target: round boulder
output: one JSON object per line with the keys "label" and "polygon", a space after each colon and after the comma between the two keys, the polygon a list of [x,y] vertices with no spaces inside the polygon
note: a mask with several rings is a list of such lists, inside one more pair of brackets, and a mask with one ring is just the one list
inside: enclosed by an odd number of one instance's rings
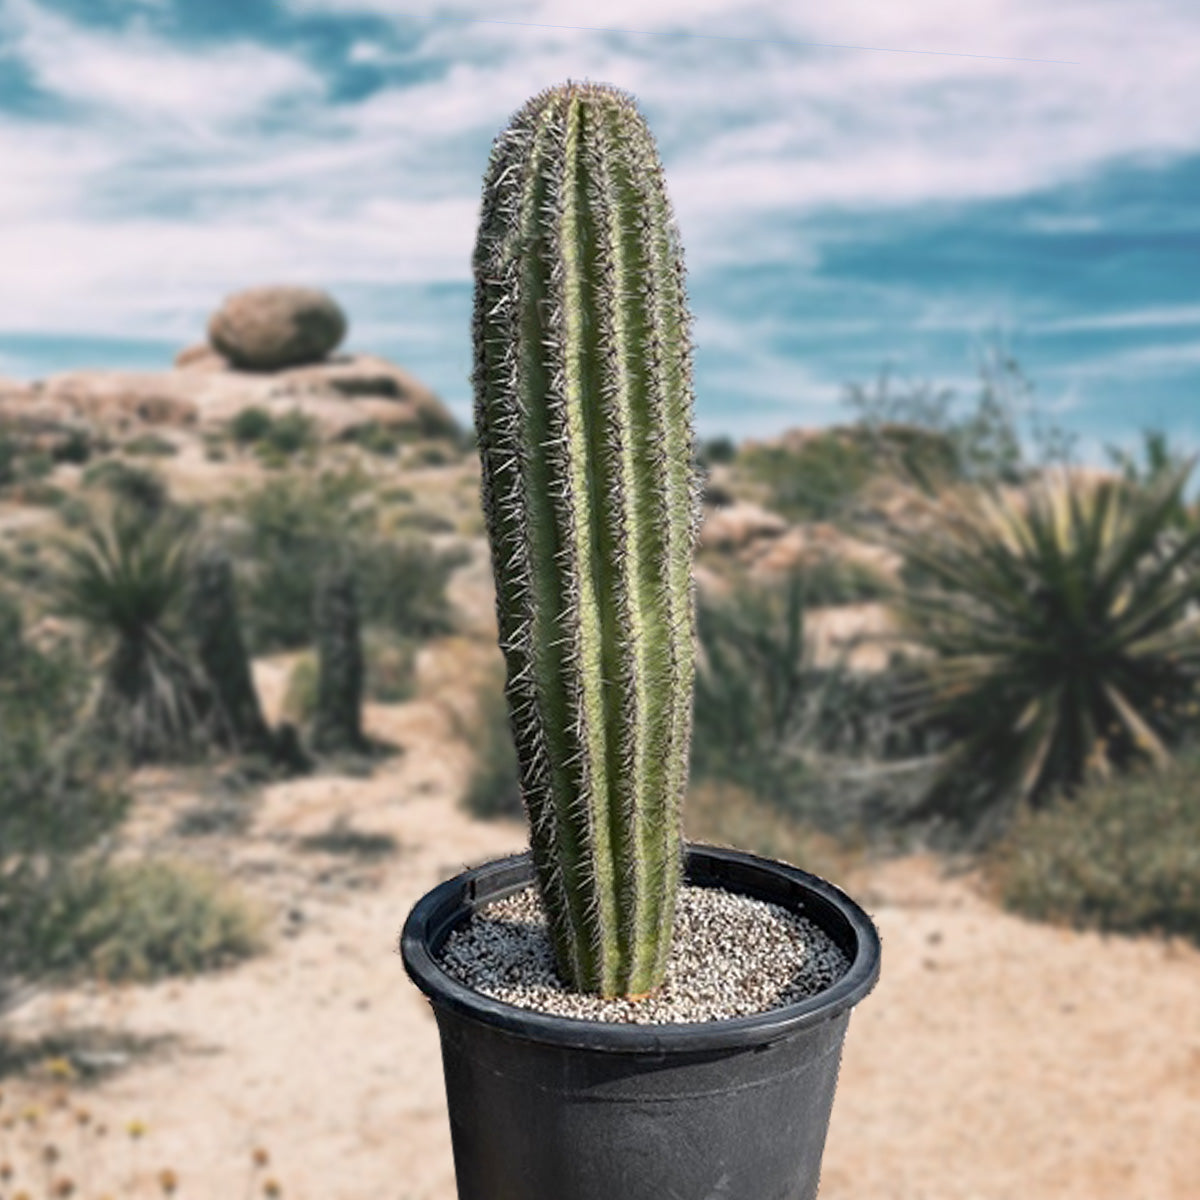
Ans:
{"label": "round boulder", "polygon": [[289,286],[267,286],[247,289],[229,296],[209,320],[208,333],[210,344],[235,367],[250,370],[271,370],[321,361],[340,343],[348,326],[343,311],[328,293],[317,289]]}

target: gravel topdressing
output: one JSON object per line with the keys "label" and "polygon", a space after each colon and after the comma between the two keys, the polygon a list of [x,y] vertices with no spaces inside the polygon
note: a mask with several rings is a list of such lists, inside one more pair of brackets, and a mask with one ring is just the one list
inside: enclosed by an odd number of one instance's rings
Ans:
{"label": "gravel topdressing", "polygon": [[569,991],[556,972],[541,899],[532,885],[486,906],[448,937],[439,956],[440,965],[454,978],[471,989],[514,1006],[572,1018],[619,1023],[654,1024],[705,1022],[757,1014],[813,995],[831,986],[849,969],[848,959],[830,938],[813,923],[776,905],[716,888],[682,886],[679,896],[673,942],[665,983],[657,994],[642,1000],[607,999]]}

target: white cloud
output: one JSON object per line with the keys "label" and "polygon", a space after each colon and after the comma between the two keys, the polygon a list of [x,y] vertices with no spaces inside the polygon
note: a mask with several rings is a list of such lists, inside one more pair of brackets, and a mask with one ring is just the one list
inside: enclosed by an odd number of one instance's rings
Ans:
{"label": "white cloud", "polygon": [[1200,306],[1175,306],[1144,309],[1090,316],[1063,318],[1041,321],[1031,324],[1030,330],[1039,333],[1087,332],[1120,329],[1139,329],[1200,326]]}
{"label": "white cloud", "polygon": [[[1128,6],[1105,1],[923,0],[888,6],[865,0],[821,6],[736,5],[730,0],[611,0],[602,13],[576,0],[516,4],[497,14],[477,4],[419,0],[398,13],[394,0],[286,0],[294,13],[367,13],[393,18],[406,35],[403,55],[360,39],[347,57],[391,69],[400,61],[436,69],[358,100],[332,104],[322,75],[298,54],[245,41],[204,48],[172,43],[138,23],[121,33],[88,29],[27,0],[0,0],[0,32],[41,88],[69,103],[71,115],[29,123],[0,117],[0,156],[21,168],[0,176],[0,252],[7,286],[0,292],[0,328],[194,337],[222,292],[248,283],[292,279],[338,288],[466,279],[488,142],[531,94],[569,77],[607,80],[635,93],[661,144],[693,282],[719,265],[787,262],[802,272],[819,267],[821,243],[803,220],[826,208],[857,211],[866,228],[891,206],[1012,196],[1071,181],[1132,155],[1163,158],[1200,148],[1200,106],[1181,103],[1200,75],[1200,8],[1143,0],[1133,21]],[[794,359],[770,349],[770,331],[734,323],[726,332],[763,404],[803,401],[813,411],[840,394],[840,385],[797,376]],[[706,34],[702,37],[605,34],[539,25],[611,27]],[[971,312],[927,310],[924,327],[978,326]],[[948,52],[935,54],[805,48],[812,41]],[[701,313],[697,339],[719,336],[715,314]],[[385,315],[368,311],[360,328],[378,330]],[[1078,67],[1001,60],[1076,59]],[[527,24],[519,26],[453,19],[472,15]]]}
{"label": "white cloud", "polygon": [[1173,373],[1188,370],[1200,366],[1200,341],[1188,343],[1136,347],[1113,352],[1086,361],[1048,367],[1042,372],[1047,376],[1085,379],[1090,378],[1106,379],[1137,377],[1159,373]]}
{"label": "white cloud", "polygon": [[213,134],[214,128],[254,116],[270,103],[300,94],[319,95],[324,84],[317,72],[292,57],[255,45],[234,43],[207,51],[183,51],[135,26],[121,34],[86,29],[27,0],[8,0],[0,12],[0,27],[7,35],[11,53],[19,54],[41,88],[65,99],[115,113],[135,124],[159,129],[170,123],[196,135]]}

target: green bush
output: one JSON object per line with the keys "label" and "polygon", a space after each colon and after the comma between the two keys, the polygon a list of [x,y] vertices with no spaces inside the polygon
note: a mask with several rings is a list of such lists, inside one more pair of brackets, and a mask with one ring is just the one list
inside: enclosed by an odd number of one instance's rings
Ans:
{"label": "green bush", "polygon": [[798,569],[803,601],[806,608],[843,605],[881,600],[893,594],[895,589],[890,579],[881,569],[861,560],[824,555],[805,563]]}
{"label": "green bush", "polygon": [[42,480],[54,471],[55,462],[51,455],[41,450],[32,450],[23,454],[20,460],[19,473],[19,478],[28,482]]}
{"label": "green bush", "polygon": [[80,465],[86,462],[90,459],[92,451],[92,443],[90,435],[82,429],[73,429],[68,431],[65,437],[53,446],[52,455],[55,461]]}
{"label": "green bush", "polygon": [[518,771],[517,756],[509,722],[507,701],[504,692],[504,664],[499,661],[484,680],[477,698],[477,711],[470,728],[470,739],[475,751],[475,759],[462,802],[473,815],[485,819],[500,817],[522,818],[524,814]]}
{"label": "green bush", "polygon": [[376,627],[364,630],[365,676],[365,696],[372,701],[387,704],[401,703],[412,699],[416,692],[416,665],[419,642],[409,638],[400,638]]}
{"label": "green bush", "polygon": [[423,537],[412,535],[401,540],[370,537],[353,548],[363,624],[375,625],[402,637],[424,639],[452,632],[455,627],[455,619],[444,592],[453,571],[469,558],[469,551],[462,547],[441,551]]}
{"label": "green bush", "polygon": [[169,457],[179,454],[178,447],[171,441],[157,434],[151,433],[145,433],[125,443],[122,448],[126,454],[137,456],[152,457]]}
{"label": "green bush", "polygon": [[66,979],[89,977],[115,982],[146,982],[173,975],[187,975],[227,966],[259,952],[265,944],[263,915],[218,875],[191,864],[149,860],[125,865],[104,865],[74,876],[49,898],[32,921],[27,954],[39,973]]}
{"label": "green bush", "polygon": [[168,506],[168,493],[166,483],[157,473],[138,466],[132,466],[119,459],[108,458],[94,464],[85,471],[83,478],[84,488],[102,488],[118,501],[128,504],[139,510],[148,518],[158,517]]}
{"label": "green bush", "polygon": [[38,649],[24,638],[20,609],[12,598],[0,592],[0,1013],[14,993],[40,973],[29,953],[36,915],[74,872],[81,857],[124,816],[129,801],[109,771],[103,750],[79,735],[74,726],[87,689],[87,673],[66,645],[50,650]]}
{"label": "green bush", "polygon": [[778,444],[744,445],[737,454],[736,465],[740,475],[765,485],[769,493],[768,506],[792,521],[826,520],[843,514],[853,499],[876,472],[877,466],[865,442],[844,430],[832,429],[815,434],[795,447]]}
{"label": "green bush", "polygon": [[1133,934],[1148,932],[1183,936],[1200,946],[1200,754],[1193,750],[1160,772],[1144,770],[1089,783],[1044,810],[1023,812],[990,862],[1005,905],[1028,917],[1110,932]]}
{"label": "green bush", "polygon": [[240,505],[244,526],[233,555],[245,574],[238,595],[242,599],[247,642],[253,654],[304,647],[312,642],[316,579],[330,558],[367,535],[373,527],[373,514],[363,501],[368,499],[369,478],[358,472],[324,471],[318,474],[290,473],[269,482],[248,495]]}
{"label": "green bush", "polygon": [[925,527],[893,531],[893,543],[930,583],[901,595],[896,607],[906,635],[931,653],[914,699],[919,708],[954,732],[957,741],[922,810],[990,837],[1023,800],[1037,806],[1051,793],[1076,786],[1093,770],[1123,769],[1141,760],[1167,761],[1169,749],[1195,724],[1190,714],[1200,676],[1200,635],[1192,612],[1200,593],[1200,530],[1181,536],[1170,528],[1187,475],[1186,467],[1147,487],[1116,480],[1091,481],[1069,473],[1045,478],[1018,498],[991,490],[963,492],[932,509]]}
{"label": "green bush", "polygon": [[262,440],[267,447],[284,455],[292,455],[317,443],[316,424],[312,418],[298,410],[294,409],[274,419],[270,428]]}
{"label": "green bush", "polygon": [[732,463],[736,457],[737,446],[729,436],[722,435],[717,437],[700,441],[697,448],[697,458],[702,465]]}
{"label": "green bush", "polygon": [[273,419],[268,411],[258,406],[250,406],[239,411],[229,423],[230,436],[240,445],[248,445],[262,440],[272,429]]}
{"label": "green bush", "polygon": [[280,465],[300,451],[315,446],[318,440],[316,424],[312,418],[298,409],[294,409],[278,417],[273,417],[267,410],[257,406],[251,406],[239,411],[229,423],[229,434],[238,445],[251,446],[267,465]]}
{"label": "green bush", "polygon": [[377,421],[371,421],[353,427],[345,434],[345,440],[357,445],[370,452],[382,456],[394,456],[400,446],[406,439],[402,431],[391,425],[387,425]]}
{"label": "green bush", "polygon": [[0,431],[0,487],[7,487],[16,481],[18,476],[18,463],[19,449],[15,440],[1,428]]}
{"label": "green bush", "polygon": [[805,774],[797,737],[804,715],[806,660],[804,641],[804,573],[795,571],[780,583],[738,581],[731,595],[715,601],[700,594],[697,605],[698,657],[696,674],[691,766],[694,777],[734,780],[761,796],[789,790]]}
{"label": "green bush", "polygon": [[316,713],[319,677],[316,653],[305,653],[296,660],[289,673],[282,702],[282,716],[298,726],[306,726]]}
{"label": "green bush", "polygon": [[421,536],[397,540],[379,535],[376,514],[369,501],[367,476],[352,471],[342,473],[324,472],[317,476],[289,475],[269,483],[248,497],[242,507],[246,525],[237,557],[244,563],[244,608],[248,641],[255,653],[302,647],[312,642],[316,579],[328,563],[338,558],[348,559],[355,572],[362,621],[407,637],[423,638],[451,631],[454,623],[444,593],[450,574],[463,560],[464,551],[440,552]]}

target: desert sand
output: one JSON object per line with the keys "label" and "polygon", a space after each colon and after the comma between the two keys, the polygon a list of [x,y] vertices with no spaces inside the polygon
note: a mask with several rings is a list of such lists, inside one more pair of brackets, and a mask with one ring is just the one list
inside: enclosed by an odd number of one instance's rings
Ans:
{"label": "desert sand", "polygon": [[[435,884],[471,864],[524,848],[524,826],[514,821],[475,821],[459,804],[472,765],[472,701],[478,677],[498,659],[485,552],[454,579],[453,600],[465,617],[462,634],[430,643],[421,654],[419,695],[407,704],[367,706],[367,731],[398,749],[360,778],[326,772],[230,797],[215,792],[212,773],[144,769],[135,780],[137,804],[126,833],[132,851],[209,863],[263,907],[270,935],[266,953],[225,971],[152,985],[45,990],[5,1017],[5,1033],[24,1039],[57,1038],[57,1052],[97,1077],[53,1080],[34,1071],[0,1080],[2,1091],[0,1158],[21,1170],[52,1141],[61,1153],[48,1176],[70,1175],[83,1199],[163,1195],[159,1171],[175,1171],[181,1200],[235,1200],[261,1194],[269,1179],[288,1200],[454,1200],[454,1180],[436,1027],[425,999],[406,979],[396,945],[410,905]],[[825,1161],[822,1200],[1196,1200],[1200,1195],[1200,950],[1180,941],[1100,937],[1023,921],[998,909],[974,874],[951,875],[931,857],[856,864],[836,880],[871,911],[884,937],[882,982],[852,1017]],[[172,486],[184,499],[211,499],[260,473],[241,459],[210,463],[192,433],[171,465]],[[406,478],[425,503],[477,498],[470,473],[434,470]],[[814,624],[818,652],[843,652],[865,614],[832,612]],[[291,660],[283,657],[256,663],[256,678],[269,718],[277,717]],[[9,505],[0,523],[40,532],[44,511]],[[240,817],[240,826],[218,820],[196,833],[194,817]],[[46,1196],[47,1173],[37,1166],[31,1196]],[[30,1176],[4,1184],[4,1200]],[[20,1116],[28,1104],[42,1110],[33,1121]],[[269,1161],[252,1166],[256,1147]]]}
{"label": "desert sand", "polygon": [[[405,748],[364,779],[320,776],[269,786],[257,797],[246,830],[180,838],[172,823],[198,800],[169,775],[142,774],[132,836],[157,854],[181,853],[217,864],[267,907],[275,933],[269,952],[238,967],[189,981],[42,993],[12,1015],[12,1031],[25,1035],[90,1028],[109,1038],[160,1039],[90,1085],[67,1083],[71,1104],[84,1106],[111,1131],[76,1175],[83,1196],[161,1194],[156,1179],[164,1166],[178,1173],[180,1197],[210,1200],[259,1193],[268,1176],[293,1200],[454,1200],[454,1182],[436,1028],[427,1003],[406,978],[395,944],[408,908],[431,886],[468,865],[523,848],[520,823],[474,821],[457,804],[470,766],[470,681],[493,652],[480,640],[458,637],[433,643],[421,661],[421,696],[408,704],[367,709],[370,731]],[[1102,937],[1028,923],[997,910],[972,876],[946,877],[933,859],[907,858],[858,868],[840,883],[862,900],[881,928],[884,949],[882,981],[852,1017],[824,1167],[822,1200],[1194,1200],[1200,1178],[1200,951],[1180,942]],[[358,857],[301,850],[303,837],[344,829],[394,838],[394,853]],[[50,1082],[9,1079],[8,1109],[50,1095]],[[287,662],[264,663],[257,674],[269,707],[276,703]],[[271,1162],[258,1172],[249,1167],[254,1147],[266,1148]],[[135,1142],[124,1130],[144,1121],[146,1136]],[[41,1133],[9,1133],[31,1145]]]}

